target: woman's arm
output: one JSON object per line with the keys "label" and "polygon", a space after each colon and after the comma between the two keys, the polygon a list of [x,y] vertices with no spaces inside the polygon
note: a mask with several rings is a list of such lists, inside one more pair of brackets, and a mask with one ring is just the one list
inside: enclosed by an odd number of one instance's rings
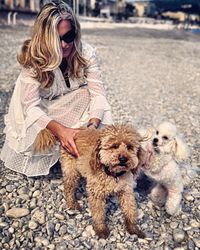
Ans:
{"label": "woman's arm", "polygon": [[90,56],[88,60],[88,66],[85,71],[86,79],[88,84],[88,88],[90,93],[91,99],[89,111],[90,117],[90,121],[89,119],[88,125],[90,128],[90,125],[97,128],[101,122],[102,119],[104,114],[104,111],[110,109],[110,106],[107,100],[106,96],[106,92],[105,90],[101,72],[99,60],[98,60],[95,49],[88,45],[89,46],[88,51],[90,48]]}
{"label": "woman's arm", "polygon": [[53,135],[55,135],[60,142],[62,146],[72,154],[76,156],[79,156],[74,140],[74,138],[75,134],[79,132],[79,130],[66,127],[59,123],[54,120],[50,117],[42,110],[40,106],[41,101],[40,92],[39,94],[40,83],[29,75],[27,71],[25,71],[22,79],[21,100],[22,105],[24,114],[28,121],[29,120],[33,120],[34,122],[33,116],[37,117],[37,122],[41,129],[47,128],[51,131]]}

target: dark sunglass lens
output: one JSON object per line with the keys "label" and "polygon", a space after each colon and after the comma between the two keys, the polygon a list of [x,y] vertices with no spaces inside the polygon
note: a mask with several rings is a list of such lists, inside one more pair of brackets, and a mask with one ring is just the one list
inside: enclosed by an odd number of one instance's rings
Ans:
{"label": "dark sunglass lens", "polygon": [[62,36],[61,40],[62,40],[67,43],[71,43],[73,40],[74,42],[74,40],[76,36],[76,34],[74,30],[72,30],[66,33],[66,34]]}

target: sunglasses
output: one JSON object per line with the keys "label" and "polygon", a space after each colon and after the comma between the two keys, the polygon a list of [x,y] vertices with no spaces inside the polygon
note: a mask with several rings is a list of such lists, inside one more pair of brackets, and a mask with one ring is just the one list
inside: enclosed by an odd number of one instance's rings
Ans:
{"label": "sunglasses", "polygon": [[68,44],[69,43],[73,42],[76,36],[76,33],[74,29],[71,30],[66,33],[61,37],[60,36],[60,41],[63,41]]}

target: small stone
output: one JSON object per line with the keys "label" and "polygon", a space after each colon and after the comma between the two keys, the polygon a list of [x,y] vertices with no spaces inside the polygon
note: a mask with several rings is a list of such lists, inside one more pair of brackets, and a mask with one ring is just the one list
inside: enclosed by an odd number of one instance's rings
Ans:
{"label": "small stone", "polygon": [[199,228],[200,227],[200,223],[199,222],[195,220],[191,220],[190,223],[190,225],[194,228]]}
{"label": "small stone", "polygon": [[63,181],[60,179],[53,179],[55,180],[51,180],[51,184],[55,185],[59,185],[62,184]]}
{"label": "small stone", "polygon": [[122,250],[126,249],[125,248],[125,244],[121,243],[117,243],[116,245],[117,249]]}
{"label": "small stone", "polygon": [[75,210],[66,210],[67,214],[72,215],[78,214],[77,213],[77,211]]}
{"label": "small stone", "polygon": [[170,224],[170,228],[174,229],[178,227],[178,222],[171,222]]}
{"label": "small stone", "polygon": [[195,245],[193,241],[192,240],[188,240],[188,249],[190,250],[194,250],[195,249]]}
{"label": "small stone", "polygon": [[184,231],[188,231],[192,229],[192,227],[190,226],[184,226],[183,229]]}
{"label": "small stone", "polygon": [[138,209],[138,219],[142,219],[144,217],[144,213],[142,209]]}
{"label": "small stone", "polygon": [[115,242],[116,240],[116,238],[112,236],[111,235],[110,240],[111,242]]}
{"label": "small stone", "polygon": [[95,233],[93,229],[92,225],[88,225],[85,229],[82,234],[83,237],[90,237],[95,235]]}
{"label": "small stone", "polygon": [[28,223],[29,228],[33,230],[37,228],[38,226],[38,224],[34,221],[29,221],[29,225]]}
{"label": "small stone", "polygon": [[6,179],[13,181],[17,181],[21,178],[15,174],[14,175],[12,174],[8,174],[4,177],[6,177]]}
{"label": "small stone", "polygon": [[6,189],[8,192],[12,192],[15,188],[15,186],[13,185],[8,185],[7,184]]}
{"label": "small stone", "polygon": [[49,245],[49,241],[46,239],[41,239],[41,241],[42,245],[47,246]]}
{"label": "small stone", "polygon": [[100,239],[99,242],[101,245],[102,246],[104,247],[105,245],[106,247],[107,241],[104,239]]}
{"label": "small stone", "polygon": [[56,222],[55,231],[58,232],[61,226],[58,222],[57,224]]}
{"label": "small stone", "polygon": [[9,224],[5,222],[0,222],[0,228],[3,228],[8,226]]}
{"label": "small stone", "polygon": [[32,195],[32,197],[38,197],[40,195],[40,191],[38,190],[34,191],[34,193]]}
{"label": "small stone", "polygon": [[65,225],[64,225],[60,227],[59,234],[60,236],[64,236],[66,234],[67,230],[67,226]]}
{"label": "small stone", "polygon": [[30,204],[30,208],[33,209],[36,207],[36,201],[35,200],[31,200]]}
{"label": "small stone", "polygon": [[39,223],[40,224],[44,224],[45,222],[45,213],[39,210],[37,210],[33,213],[32,217],[32,221],[33,220]]}
{"label": "small stone", "polygon": [[64,220],[66,218],[61,214],[56,213],[54,214],[55,218],[56,218],[60,220]]}
{"label": "small stone", "polygon": [[18,196],[18,198],[25,201],[29,200],[29,195],[25,194],[22,194]]}
{"label": "small stone", "polygon": [[173,233],[173,237],[176,242],[179,243],[183,241],[185,237],[185,234],[183,230],[178,228],[176,229],[174,229]]}
{"label": "small stone", "polygon": [[189,201],[194,201],[194,197],[190,194],[188,193],[186,193],[183,195],[186,200]]}
{"label": "small stone", "polygon": [[76,217],[76,219],[81,220],[83,216],[82,214],[78,214]]}
{"label": "small stone", "polygon": [[14,233],[14,229],[15,228],[11,227],[7,230],[12,234]]}
{"label": "small stone", "polygon": [[148,244],[148,241],[145,239],[138,238],[138,242],[144,244]]}
{"label": "small stone", "polygon": [[2,205],[4,209],[5,212],[8,211],[9,207],[10,206],[6,203],[2,203],[4,204]]}
{"label": "small stone", "polygon": [[195,246],[199,248],[200,250],[200,237],[198,238],[193,238],[193,240],[195,244]]}
{"label": "small stone", "polygon": [[12,225],[14,228],[18,228],[20,224],[18,221],[14,221],[12,224]]}
{"label": "small stone", "polygon": [[29,214],[29,210],[25,208],[13,208],[9,209],[6,213],[6,215],[9,217],[16,218],[20,218],[25,216]]}
{"label": "small stone", "polygon": [[48,221],[46,224],[46,227],[47,233],[49,236],[53,236],[54,232],[54,228],[55,228],[54,224],[52,222]]}
{"label": "small stone", "polygon": [[51,244],[47,246],[48,249],[53,250],[55,249],[55,245],[53,244]]}

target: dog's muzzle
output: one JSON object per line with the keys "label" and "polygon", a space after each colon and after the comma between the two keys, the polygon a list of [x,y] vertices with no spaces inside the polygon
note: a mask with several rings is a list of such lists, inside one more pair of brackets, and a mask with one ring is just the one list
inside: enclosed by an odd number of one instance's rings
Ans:
{"label": "dog's muzzle", "polygon": [[108,166],[103,165],[102,168],[105,173],[109,176],[111,176],[115,178],[117,180],[120,176],[124,175],[127,171],[123,171],[117,172],[118,173],[112,172],[110,171]]}

